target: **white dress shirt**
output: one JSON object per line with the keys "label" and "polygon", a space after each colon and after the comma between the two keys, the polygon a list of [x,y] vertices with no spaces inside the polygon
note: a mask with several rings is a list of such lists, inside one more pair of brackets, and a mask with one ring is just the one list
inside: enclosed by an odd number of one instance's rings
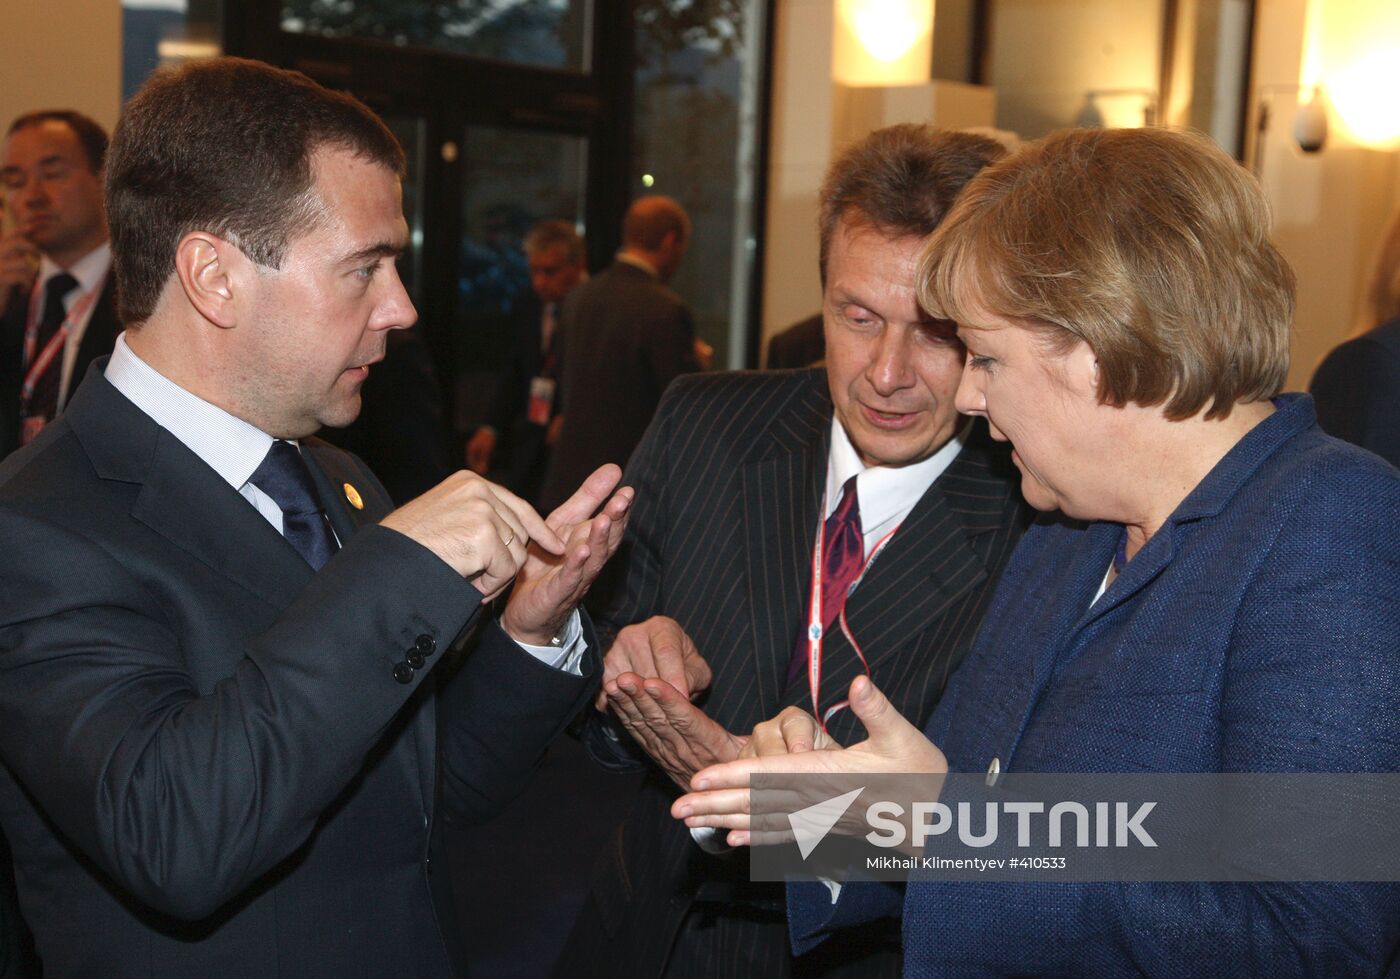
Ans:
{"label": "white dress shirt", "polygon": [[[131,350],[123,333],[118,337],[104,376],[116,389],[207,464],[280,533],[284,533],[283,513],[277,503],[250,481],[275,441],[273,437],[192,393],[160,374]],[[551,666],[580,676],[582,656],[587,649],[577,611],[572,612],[559,646],[535,646],[518,644],[535,658]]]}
{"label": "white dress shirt", "polygon": [[[69,313],[84,295],[102,288],[110,269],[112,256],[109,244],[105,242],[66,269],[77,281],[79,286],[63,298],[65,310]],[[94,294],[93,299],[79,317],[70,323],[62,357],[57,410],[62,411],[72,386],[72,376],[81,343],[96,306],[98,296]],[[41,256],[37,285],[37,295],[42,297],[50,279],[64,270],[46,256]],[[30,316],[37,315],[31,309]]]}

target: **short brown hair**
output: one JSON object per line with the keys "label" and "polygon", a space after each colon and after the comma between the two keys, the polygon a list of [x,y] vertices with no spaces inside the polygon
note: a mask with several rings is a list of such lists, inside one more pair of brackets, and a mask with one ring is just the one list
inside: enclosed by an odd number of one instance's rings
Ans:
{"label": "short brown hair", "polygon": [[526,235],[523,242],[523,249],[528,256],[550,248],[559,248],[563,250],[568,261],[573,265],[580,266],[584,265],[586,260],[584,239],[578,233],[573,223],[562,219],[553,219],[536,223]]}
{"label": "short brown hair", "polygon": [[925,237],[935,230],[967,182],[983,168],[1006,155],[1006,149],[996,141],[983,136],[914,124],[899,124],[876,130],[845,148],[829,168],[820,191],[819,231],[821,280],[825,283],[827,259],[835,231],[842,218],[871,225],[887,237]]}
{"label": "short brown hair", "polygon": [[25,128],[41,125],[46,122],[57,122],[67,125],[73,132],[83,149],[92,173],[98,174],[102,172],[109,141],[107,132],[98,122],[75,110],[43,110],[26,113],[16,118],[7,129],[7,136]]}
{"label": "short brown hair", "polygon": [[1007,317],[1043,334],[1054,351],[1065,352],[1082,339],[1093,351],[1099,363],[1099,400],[1110,405],[1162,405],[1167,418],[1187,419],[1209,405],[1206,417],[1225,417],[1236,403],[1267,399],[1279,393],[1287,375],[1289,334],[1294,304],[1294,274],[1269,239],[1269,208],[1254,178],[1203,135],[1149,128],[1129,130],[1065,130],[1031,144],[974,179],[924,251],[917,276],[920,302],[931,315],[966,322],[980,311]]}
{"label": "short brown hair", "polygon": [[267,268],[279,268],[289,242],[318,224],[321,206],[313,191],[312,154],[325,146],[346,149],[403,176],[405,155],[394,136],[368,108],[348,94],[327,90],[302,74],[243,59],[219,58],[157,72],[126,106],[116,128],[108,159],[106,195],[121,319],[126,325],[138,325],[150,317],[173,269],[176,245],[189,231],[204,230],[234,243],[252,260]]}
{"label": "short brown hair", "polygon": [[674,199],[661,195],[650,195],[638,199],[630,205],[624,217],[622,229],[623,244],[654,251],[660,248],[668,234],[675,233],[680,241],[688,241],[691,231],[690,220],[684,208]]}

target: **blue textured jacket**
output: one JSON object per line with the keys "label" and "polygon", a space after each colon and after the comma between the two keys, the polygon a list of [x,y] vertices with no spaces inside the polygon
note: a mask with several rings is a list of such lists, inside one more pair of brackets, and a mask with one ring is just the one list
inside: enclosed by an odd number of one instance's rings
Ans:
{"label": "blue textured jacket", "polygon": [[[956,771],[985,773],[995,757],[1004,772],[1400,772],[1400,473],[1380,459],[1321,433],[1307,395],[1289,395],[1214,468],[1091,608],[1122,531],[1120,525],[1043,521],[1025,534],[1005,573],[979,637],[925,729]],[[834,907],[820,884],[791,884],[788,907],[795,951],[806,952],[836,929],[902,912],[907,975],[1375,975],[1386,971],[1400,943],[1400,887],[1374,884],[1154,884],[920,881],[909,885],[849,884]]]}

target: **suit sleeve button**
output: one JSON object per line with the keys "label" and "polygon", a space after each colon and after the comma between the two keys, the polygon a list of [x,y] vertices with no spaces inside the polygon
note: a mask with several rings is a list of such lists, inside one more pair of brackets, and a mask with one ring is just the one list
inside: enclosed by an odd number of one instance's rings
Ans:
{"label": "suit sleeve button", "polygon": [[414,676],[414,672],[411,666],[406,662],[400,662],[394,666],[392,673],[395,680],[402,684],[406,684],[410,682]]}
{"label": "suit sleeve button", "polygon": [[416,650],[424,656],[430,656],[436,651],[436,641],[431,635],[425,634],[421,634],[416,638],[415,645]]}
{"label": "suit sleeve button", "polygon": [[415,647],[406,653],[405,662],[414,670],[421,668],[425,663],[425,658]]}

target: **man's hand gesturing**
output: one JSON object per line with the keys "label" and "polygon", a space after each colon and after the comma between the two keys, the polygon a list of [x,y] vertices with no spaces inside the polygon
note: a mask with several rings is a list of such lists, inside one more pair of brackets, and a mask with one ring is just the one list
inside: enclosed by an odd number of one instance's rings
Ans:
{"label": "man's hand gesturing", "polygon": [[530,505],[505,489],[467,471],[458,471],[435,487],[386,516],[381,523],[424,545],[475,585],[487,601],[499,594],[514,578],[526,560],[528,546],[532,541],[540,548],[552,554],[563,554],[565,545]]}
{"label": "man's hand gesturing", "polygon": [[640,747],[683,789],[689,788],[690,778],[703,767],[736,759],[748,738],[734,736],[690,702],[712,682],[712,672],[689,636],[675,620],[661,615],[622,629],[605,658],[603,686],[595,705],[601,710],[609,707]]}
{"label": "man's hand gesturing", "polygon": [[[595,471],[566,502],[549,515],[545,523],[566,545],[559,551],[531,546],[502,616],[501,625],[515,641],[532,645],[548,645],[560,631],[603,567],[621,543],[634,492],[628,486],[613,492],[621,477],[621,468],[609,463]],[[591,517],[601,504],[603,511]]]}
{"label": "man's hand gesturing", "polygon": [[607,710],[609,684],[625,673],[633,673],[642,678],[657,678],[667,683],[684,697],[692,700],[707,688],[713,679],[711,670],[690,638],[675,620],[664,616],[655,616],[640,623],[628,626],[620,631],[604,659],[603,688],[594,702],[598,710]]}
{"label": "man's hand gesturing", "polygon": [[707,715],[667,682],[655,678],[645,679],[629,671],[606,685],[605,695],[614,713],[634,739],[681,789],[689,790],[692,777],[703,768],[737,759],[749,738],[733,735]]}

